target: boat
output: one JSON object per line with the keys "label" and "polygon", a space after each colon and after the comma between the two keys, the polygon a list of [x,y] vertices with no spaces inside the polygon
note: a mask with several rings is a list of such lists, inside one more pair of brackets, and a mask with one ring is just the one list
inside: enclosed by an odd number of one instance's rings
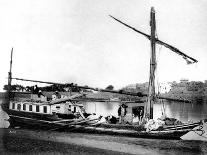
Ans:
{"label": "boat", "polygon": [[[61,85],[61,83],[42,82],[42,81],[23,79],[17,78],[13,78],[11,70],[12,66],[12,59],[13,47],[11,53],[10,70],[8,76],[8,97],[6,102],[2,106],[3,110],[8,113],[11,126],[15,126],[17,125],[30,127],[34,128],[43,128],[49,130],[62,130],[72,132],[81,132],[118,135],[127,136],[148,138],[169,139],[180,139],[180,137],[192,130],[194,128],[200,126],[199,131],[202,127],[203,121],[200,121],[192,123],[178,123],[175,121],[170,125],[165,123],[166,118],[166,117],[157,123],[153,119],[153,105],[157,100],[159,98],[155,92],[155,81],[156,59],[156,52],[155,48],[157,43],[162,45],[170,49],[174,52],[180,55],[189,63],[194,63],[199,61],[187,55],[176,48],[158,39],[155,34],[156,30],[155,15],[155,11],[152,6],[150,16],[151,35],[146,34],[132,27],[112,16],[113,19],[126,26],[134,31],[139,33],[143,35],[149,39],[151,43],[150,75],[149,82],[149,87],[148,94],[124,92],[120,91],[108,90],[82,86],[74,85],[70,85],[70,87],[76,87],[82,89],[90,89],[96,91],[116,93],[135,96],[147,96],[147,101],[144,105],[144,118],[141,124],[119,124],[117,123],[113,124],[106,121],[102,121],[103,116],[92,115],[84,116],[84,109],[82,105],[77,102],[82,101],[88,102],[88,98],[80,98],[85,95],[83,92],[63,99],[57,99],[53,101],[46,102],[33,101],[14,102],[12,99],[11,83],[12,79],[29,81],[34,82],[39,82],[51,84],[56,84]],[[67,111],[71,106],[75,107],[76,111]],[[64,109],[62,113],[59,109]],[[164,123],[165,124],[159,124],[160,122]],[[119,102],[124,103],[123,100]],[[91,99],[89,100],[96,101]]]}

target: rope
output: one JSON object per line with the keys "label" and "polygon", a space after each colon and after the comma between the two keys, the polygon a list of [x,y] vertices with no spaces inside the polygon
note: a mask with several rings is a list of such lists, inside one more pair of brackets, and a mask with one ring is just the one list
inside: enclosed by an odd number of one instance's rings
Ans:
{"label": "rope", "polygon": [[[207,139],[207,137],[202,135],[206,132],[203,130],[191,130],[194,132],[198,135],[202,137]],[[200,134],[197,132],[195,131],[202,131],[202,134]]]}
{"label": "rope", "polygon": [[158,70],[158,63],[160,55],[161,52],[160,52],[162,48],[162,46],[160,46],[156,56],[156,67],[155,74],[156,80],[155,78],[158,89],[157,92],[158,90],[158,99],[160,95],[160,90],[161,92],[160,87],[159,81]]}
{"label": "rope", "polygon": [[[192,129],[191,131],[192,131],[198,135],[202,137],[207,139],[207,137],[202,135],[205,134],[205,130],[203,130],[203,125],[202,127],[200,124],[199,129],[195,130]],[[201,131],[203,133],[200,134],[196,131]]]}

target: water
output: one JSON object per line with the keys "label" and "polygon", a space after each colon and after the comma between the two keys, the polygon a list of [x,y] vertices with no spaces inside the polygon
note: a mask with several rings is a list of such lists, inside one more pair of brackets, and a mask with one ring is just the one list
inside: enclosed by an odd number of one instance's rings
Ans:
{"label": "water", "polygon": [[[173,102],[164,101],[165,109],[167,117],[170,117],[175,118],[183,122],[194,121],[202,120],[207,118],[207,103],[199,103],[201,104],[195,103],[191,103],[177,102],[171,101]],[[116,102],[111,103],[109,102],[98,102],[94,103],[86,103],[85,106],[87,112],[90,113],[95,113],[99,115],[106,116],[110,115],[110,114],[115,116],[118,117],[118,113],[117,113],[120,103]],[[159,118],[162,114],[162,104],[160,103],[156,103],[155,105],[154,103],[153,115],[154,119],[155,119]],[[138,105],[135,102],[134,106]]]}
{"label": "water", "polygon": [[[164,106],[165,104],[166,114],[169,118],[170,117],[176,118],[181,121],[185,122],[190,121],[196,121],[204,119],[207,119],[207,103],[193,103],[175,102],[169,102],[165,101]],[[156,103],[154,106],[154,118],[157,118],[161,116],[161,110],[162,104]]]}

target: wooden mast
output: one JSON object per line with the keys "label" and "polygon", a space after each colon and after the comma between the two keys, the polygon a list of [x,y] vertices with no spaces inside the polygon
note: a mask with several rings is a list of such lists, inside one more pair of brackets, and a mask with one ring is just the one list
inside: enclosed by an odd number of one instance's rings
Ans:
{"label": "wooden mast", "polygon": [[155,11],[153,7],[151,9],[150,17],[151,35],[150,42],[151,40],[151,49],[150,66],[150,74],[149,81],[148,96],[147,103],[145,105],[145,118],[149,119],[153,119],[153,105],[155,101],[155,79],[156,61],[156,42],[155,33],[156,29],[155,16]]}
{"label": "wooden mast", "polygon": [[11,88],[12,74],[12,63],[13,51],[13,47],[11,51],[10,65],[10,69],[8,73],[8,103],[10,101],[11,95]]}
{"label": "wooden mast", "polygon": [[153,119],[153,105],[156,99],[155,88],[155,79],[156,61],[156,43],[157,43],[164,46],[177,54],[181,56],[186,60],[188,64],[196,63],[199,62],[195,59],[180,51],[180,50],[173,46],[165,42],[160,40],[155,36],[156,28],[155,15],[155,11],[153,7],[151,9],[150,17],[151,35],[149,35],[141,31],[140,31],[133,27],[110,15],[110,17],[127,27],[140,34],[141,34],[151,41],[151,49],[150,68],[150,76],[149,80],[148,97],[147,102],[145,105],[144,113],[144,117],[147,119]]}

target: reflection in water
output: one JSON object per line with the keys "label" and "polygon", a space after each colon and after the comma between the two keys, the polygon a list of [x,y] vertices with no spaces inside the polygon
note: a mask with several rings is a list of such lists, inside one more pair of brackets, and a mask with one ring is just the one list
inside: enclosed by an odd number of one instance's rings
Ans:
{"label": "reflection in water", "polygon": [[[199,104],[197,103],[193,103],[175,102],[165,102],[166,113],[168,117],[171,117],[176,118],[184,122],[191,121],[189,120],[196,121],[203,119],[206,119],[207,117],[207,103],[203,103]],[[158,104],[158,103],[154,105],[154,117],[157,118],[160,116],[161,116],[161,104]]]}
{"label": "reflection in water", "polygon": [[[202,104],[194,103],[174,102],[170,102],[164,101],[166,112],[167,117],[172,117],[177,119],[183,122],[186,122],[192,120],[192,121],[196,121],[207,118],[207,103],[200,103]],[[113,115],[117,117],[118,115],[117,111],[120,103],[112,102],[113,103],[107,102],[108,103],[101,102],[97,102],[95,103],[86,103],[85,106],[87,112],[90,113],[96,113],[103,116]],[[161,112],[162,104],[160,103],[156,103],[154,106],[154,118],[156,119],[160,117],[162,113]]]}

